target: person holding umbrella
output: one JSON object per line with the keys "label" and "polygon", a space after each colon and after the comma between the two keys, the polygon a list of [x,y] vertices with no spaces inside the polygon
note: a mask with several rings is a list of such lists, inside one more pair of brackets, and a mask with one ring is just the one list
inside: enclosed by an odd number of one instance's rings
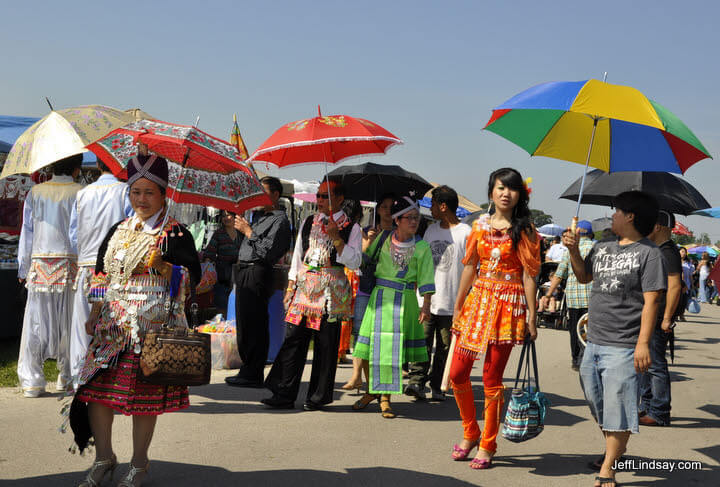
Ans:
{"label": "person holding umbrella", "polygon": [[338,182],[325,180],[319,187],[316,195],[319,212],[306,218],[301,226],[294,250],[284,302],[287,309],[285,338],[264,384],[273,393],[272,397],[261,399],[262,403],[273,408],[289,409],[294,407],[307,357],[310,340],[314,339],[312,370],[310,382],[304,406],[304,410],[318,410],[333,401],[333,391],[336,372],[341,321],[352,317],[350,284],[344,272],[344,268],[357,269],[361,262],[362,231],[358,224],[354,224],[341,208],[344,200],[344,188]]}
{"label": "person holding umbrella", "polygon": [[619,194],[614,200],[615,212],[612,218],[612,230],[620,239],[598,242],[584,259],[581,255],[576,233],[570,232],[564,236],[564,243],[568,248],[573,271],[580,283],[593,283],[590,298],[587,343],[580,369],[581,386],[591,411],[605,437],[605,453],[597,480],[598,484],[615,484],[613,465],[625,451],[631,433],[638,433],[639,373],[646,372],[651,364],[650,340],[655,326],[659,301],[666,288],[666,273],[662,255],[656,245],[646,238],[653,230],[658,217],[658,206],[654,197],[646,192],[630,191]]}
{"label": "person holding umbrella", "polygon": [[[537,337],[536,320],[536,276],[540,269],[540,239],[530,220],[529,193],[519,172],[511,168],[503,168],[495,171],[489,176],[488,191],[491,211],[474,222],[472,231],[467,242],[464,267],[454,308],[454,322],[452,330],[456,337],[455,345],[450,362],[449,376],[462,421],[463,441],[453,447],[452,459],[465,460],[476,446],[479,452],[470,464],[473,469],[488,469],[497,447],[496,440],[501,419],[500,414],[504,401],[502,379],[513,345],[523,343],[527,337],[532,341]],[[470,375],[475,359],[480,354],[484,354],[483,381],[485,401],[485,422],[482,436],[477,420]]]}

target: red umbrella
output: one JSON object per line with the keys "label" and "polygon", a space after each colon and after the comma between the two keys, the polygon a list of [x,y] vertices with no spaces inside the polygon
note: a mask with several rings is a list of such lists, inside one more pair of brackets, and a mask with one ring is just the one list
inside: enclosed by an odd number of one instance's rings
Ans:
{"label": "red umbrella", "polygon": [[375,154],[385,154],[391,146],[404,143],[399,138],[375,123],[364,119],[343,115],[322,116],[318,106],[318,117],[291,122],[279,128],[251,155],[247,162],[261,161],[274,164],[280,167],[296,164],[318,162],[337,163],[353,157]]}
{"label": "red umbrella", "polygon": [[189,203],[210,206],[238,213],[257,206],[268,205],[270,201],[259,182],[246,165],[242,164],[242,157],[235,146],[193,127],[152,120],[139,120],[114,131],[87,147],[93,152],[117,175],[126,177],[125,169],[130,159],[136,155],[138,142],[147,145],[149,150],[167,159],[169,167],[170,198],[179,203]]}
{"label": "red umbrella", "polygon": [[684,225],[679,222],[676,222],[676,223],[673,229],[672,228],[672,233],[676,235],[691,236],[694,234]]}

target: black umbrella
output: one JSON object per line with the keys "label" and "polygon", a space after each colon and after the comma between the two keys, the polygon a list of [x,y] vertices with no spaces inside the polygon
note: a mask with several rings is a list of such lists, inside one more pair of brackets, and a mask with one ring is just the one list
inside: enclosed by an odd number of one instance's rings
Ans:
{"label": "black umbrella", "polygon": [[415,199],[421,199],[433,186],[423,178],[396,165],[382,165],[369,162],[363,164],[351,166],[342,166],[332,171],[328,175],[331,180],[339,180],[345,188],[345,197],[349,199],[374,201],[386,193],[393,193],[398,196],[413,194]]}
{"label": "black umbrella", "polygon": [[[612,206],[613,198],[624,191],[641,190],[652,194],[657,198],[660,208],[676,214],[688,215],[694,211],[711,207],[708,201],[689,183],[669,173],[640,171],[606,173],[600,170],[592,170],[587,175],[581,203],[604,206]],[[559,198],[577,201],[582,179],[578,178]]]}

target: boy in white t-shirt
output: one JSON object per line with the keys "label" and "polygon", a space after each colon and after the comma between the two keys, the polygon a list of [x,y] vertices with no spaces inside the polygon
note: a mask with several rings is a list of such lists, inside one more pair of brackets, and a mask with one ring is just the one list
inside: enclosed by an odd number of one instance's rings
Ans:
{"label": "boy in white t-shirt", "polygon": [[409,370],[409,383],[405,390],[405,394],[419,399],[425,399],[425,385],[429,380],[432,393],[432,400],[442,401],[446,397],[440,388],[447,355],[451,340],[451,327],[455,301],[463,268],[462,262],[465,252],[467,239],[471,232],[471,226],[460,222],[456,215],[458,204],[458,194],[449,186],[439,186],[432,190],[431,214],[438,221],[427,228],[423,238],[431,246],[435,270],[435,285],[436,291],[431,300],[431,320],[424,325],[428,356],[432,357],[433,342],[435,341],[435,354],[432,362],[412,363]]}

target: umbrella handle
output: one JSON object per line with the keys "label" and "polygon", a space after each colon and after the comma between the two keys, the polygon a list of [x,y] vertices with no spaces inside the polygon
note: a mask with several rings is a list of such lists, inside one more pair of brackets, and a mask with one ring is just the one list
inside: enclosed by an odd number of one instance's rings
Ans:
{"label": "umbrella handle", "polygon": [[573,234],[577,233],[576,232],[578,221],[578,216],[574,216],[572,219],[570,228],[572,233]]}

